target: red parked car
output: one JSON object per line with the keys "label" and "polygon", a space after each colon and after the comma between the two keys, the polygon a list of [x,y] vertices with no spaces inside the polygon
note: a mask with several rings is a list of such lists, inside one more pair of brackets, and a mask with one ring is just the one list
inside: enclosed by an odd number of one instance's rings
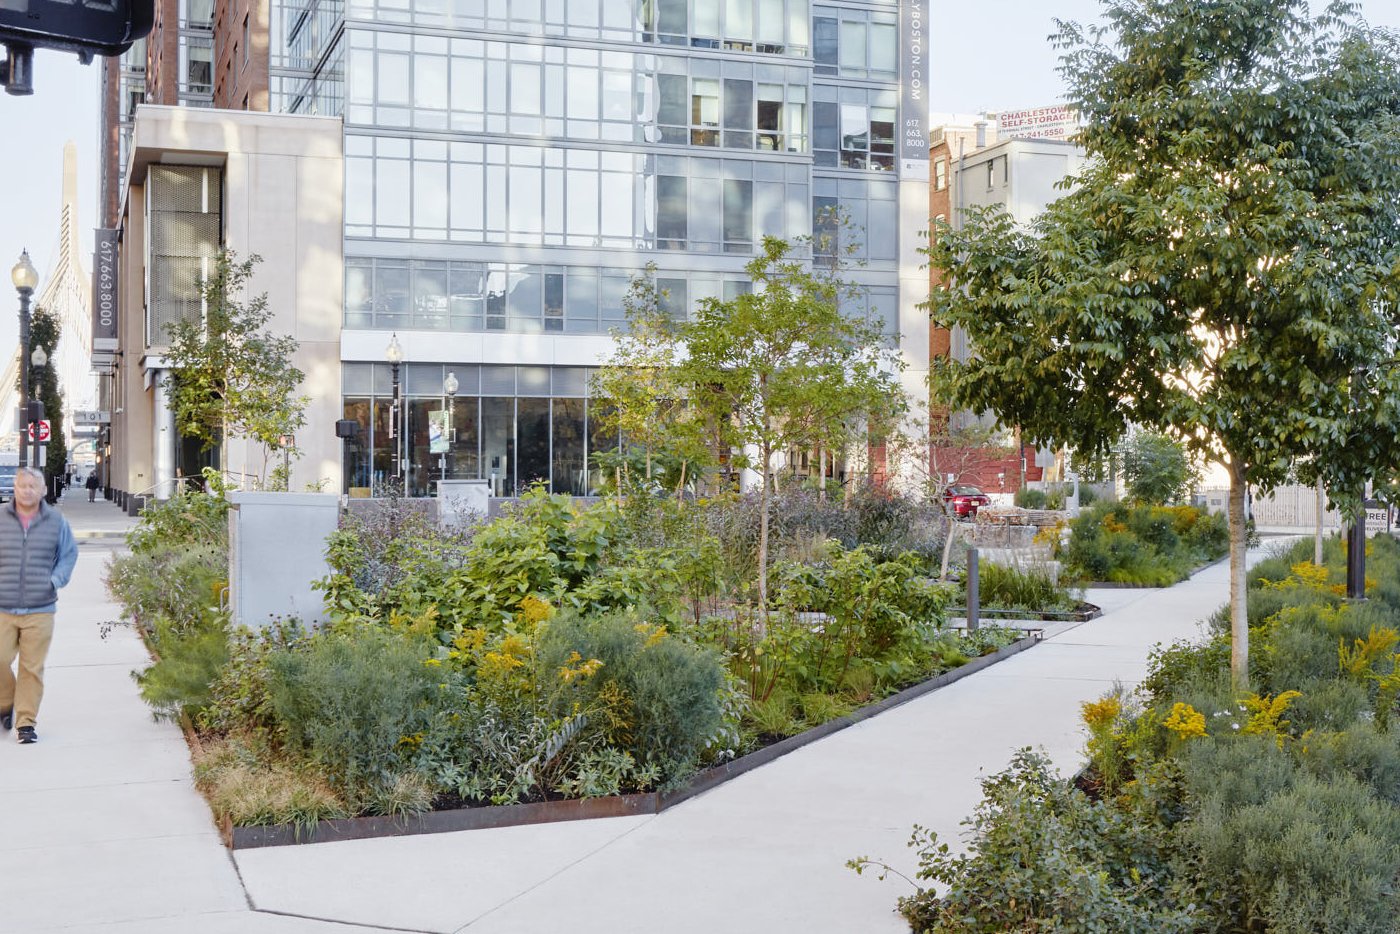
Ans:
{"label": "red parked car", "polygon": [[954,515],[958,518],[974,518],[980,508],[988,505],[990,501],[989,497],[979,488],[971,485],[960,484],[948,487],[945,491],[945,502],[950,504]]}

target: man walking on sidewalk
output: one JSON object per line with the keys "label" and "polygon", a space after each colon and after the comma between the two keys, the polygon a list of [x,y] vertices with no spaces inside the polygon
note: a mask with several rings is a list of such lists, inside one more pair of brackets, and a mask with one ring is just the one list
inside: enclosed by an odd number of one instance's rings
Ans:
{"label": "man walking on sidewalk", "polygon": [[[77,559],[77,546],[68,523],[57,509],[44,502],[45,485],[42,470],[23,466],[16,472],[14,500],[0,509],[0,728],[7,730],[15,723],[20,744],[36,742],[36,718],[43,691],[44,664],[52,637],[58,590],[68,583]],[[10,668],[18,654],[18,680]]]}
{"label": "man walking on sidewalk", "polygon": [[95,502],[95,498],[99,485],[99,480],[95,469],[87,476],[86,485],[89,495],[89,502]]}

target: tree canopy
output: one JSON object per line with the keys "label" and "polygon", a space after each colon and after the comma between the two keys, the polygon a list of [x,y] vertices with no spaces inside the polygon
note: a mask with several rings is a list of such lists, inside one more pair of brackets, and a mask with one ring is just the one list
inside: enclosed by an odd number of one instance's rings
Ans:
{"label": "tree canopy", "polygon": [[1393,361],[1400,274],[1400,62],[1394,37],[1365,28],[1353,4],[1335,3],[1315,18],[1301,0],[1107,0],[1102,29],[1059,23],[1064,72],[1084,125],[1078,139],[1087,155],[1080,177],[1026,230],[998,210],[969,211],[961,230],[941,228],[929,260],[947,271],[947,288],[931,296],[932,315],[941,325],[966,329],[976,354],[937,367],[934,386],[951,404],[995,413],[1040,444],[1056,440],[1085,452],[1103,451],[1132,424],[1167,432],[1231,476],[1233,663],[1237,680],[1245,679],[1243,508],[1246,489],[1279,484],[1291,468],[1322,470],[1331,490],[1356,491],[1366,476],[1392,474],[1400,463],[1400,373]]}
{"label": "tree canopy", "polygon": [[244,301],[243,294],[260,257],[252,255],[240,263],[230,250],[217,255],[211,275],[199,284],[204,313],[201,317],[180,319],[168,326],[168,348],[165,355],[174,374],[171,401],[178,429],[183,435],[199,439],[207,449],[231,437],[245,437],[263,446],[264,450],[284,447],[282,441],[303,425],[306,398],[295,394],[305,375],[290,362],[299,342],[290,335],[274,335],[267,327],[273,315],[265,293]]}

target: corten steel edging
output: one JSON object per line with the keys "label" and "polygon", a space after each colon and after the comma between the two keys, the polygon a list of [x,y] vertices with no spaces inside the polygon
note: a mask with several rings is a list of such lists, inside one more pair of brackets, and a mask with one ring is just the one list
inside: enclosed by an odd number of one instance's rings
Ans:
{"label": "corten steel edging", "polygon": [[657,814],[811,743],[957,681],[1033,646],[1041,640],[1041,632],[1035,631],[1012,644],[842,716],[736,759],[699,773],[676,791],[434,811],[410,817],[375,816],[324,820],[304,829],[289,824],[234,827],[228,839],[231,850],[506,827],[588,819]]}
{"label": "corten steel edging", "polygon": [[632,795],[553,801],[501,806],[488,806],[429,812],[409,817],[374,816],[324,820],[307,829],[288,825],[233,827],[232,849],[244,849],[394,836],[449,832],[656,813],[658,795],[653,792]]}
{"label": "corten steel edging", "polygon": [[[1102,608],[1086,602],[1080,605],[1086,609],[1070,611],[1037,611],[1012,609],[982,606],[978,609],[982,618],[1004,621],[1069,622],[1085,622],[1102,616]],[[949,618],[966,618],[967,607],[951,606],[944,611]]]}

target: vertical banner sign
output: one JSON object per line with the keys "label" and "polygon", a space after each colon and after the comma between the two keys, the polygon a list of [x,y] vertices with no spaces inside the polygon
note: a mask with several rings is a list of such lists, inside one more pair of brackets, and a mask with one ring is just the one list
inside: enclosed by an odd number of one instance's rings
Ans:
{"label": "vertical banner sign", "polygon": [[429,413],[429,424],[428,428],[429,444],[429,452],[435,454],[444,454],[450,451],[448,431],[448,412],[444,410],[437,410]]}
{"label": "vertical banner sign", "polygon": [[102,353],[115,352],[118,348],[116,315],[117,311],[117,231],[113,229],[96,229],[95,234],[95,245],[93,269],[92,320],[92,351]]}
{"label": "vertical banner sign", "polygon": [[903,0],[901,5],[900,54],[901,98],[899,140],[899,152],[902,174],[926,179],[928,175],[929,130],[928,101],[928,0]]}

